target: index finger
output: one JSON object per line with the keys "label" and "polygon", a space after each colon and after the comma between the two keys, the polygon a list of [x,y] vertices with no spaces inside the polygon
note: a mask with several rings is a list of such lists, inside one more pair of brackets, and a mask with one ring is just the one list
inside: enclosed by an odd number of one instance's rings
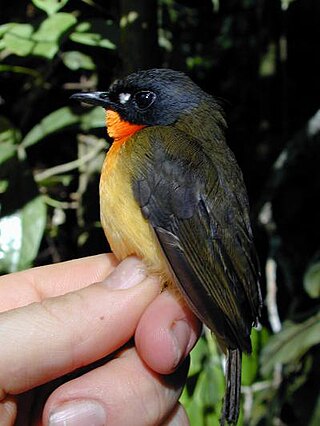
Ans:
{"label": "index finger", "polygon": [[38,267],[0,277],[0,312],[27,305],[34,302],[38,302],[46,298],[62,295],[79,289],[87,286],[93,283],[101,281],[109,275],[118,263],[114,255],[110,253],[92,256],[51,265]]}
{"label": "index finger", "polygon": [[100,359],[118,349],[132,337],[144,310],[159,293],[160,287],[157,281],[146,276],[141,262],[134,258],[128,258],[121,263],[106,280],[64,295],[46,299],[40,303],[33,303],[18,309],[13,309],[0,314],[0,395],[17,394],[54,379]]}

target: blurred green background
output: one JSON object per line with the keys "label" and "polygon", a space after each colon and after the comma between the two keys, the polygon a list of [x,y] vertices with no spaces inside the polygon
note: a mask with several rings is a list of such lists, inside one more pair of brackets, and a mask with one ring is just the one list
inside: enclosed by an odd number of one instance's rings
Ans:
{"label": "blurred green background", "polygon": [[[264,308],[261,329],[253,332],[254,353],[244,359],[240,425],[273,425],[316,426],[320,424],[320,364],[319,360],[320,324],[319,302],[320,290],[320,232],[319,228],[320,162],[320,2],[316,0],[109,0],[36,0],[30,1],[0,0],[0,273],[8,273],[31,267],[106,251],[108,247],[99,223],[98,185],[100,168],[109,143],[104,126],[104,111],[98,108],[84,108],[69,101],[69,96],[77,90],[106,90],[113,79],[139,69],[154,67],[169,67],[184,71],[205,90],[218,98],[226,109],[229,124],[228,141],[242,168],[250,197],[253,224],[263,275]],[[223,358],[212,339],[205,333],[193,352],[188,382],[181,399],[189,413],[192,426],[217,425],[224,387]]]}

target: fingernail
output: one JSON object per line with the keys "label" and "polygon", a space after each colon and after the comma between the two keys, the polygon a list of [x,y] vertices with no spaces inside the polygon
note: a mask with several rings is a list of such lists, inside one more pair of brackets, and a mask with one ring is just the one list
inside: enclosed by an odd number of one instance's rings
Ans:
{"label": "fingernail", "polygon": [[174,346],[176,354],[176,359],[174,363],[174,367],[178,366],[183,359],[185,358],[189,343],[190,339],[190,335],[191,333],[190,328],[187,322],[183,320],[178,321],[174,322],[171,328],[171,333],[173,338]]}
{"label": "fingernail", "polygon": [[49,417],[48,425],[51,426],[104,426],[107,424],[106,417],[106,413],[104,409],[100,404],[95,401],[84,400],[82,401],[74,401],[65,403],[60,406],[51,413]]}
{"label": "fingernail", "polygon": [[142,282],[146,277],[146,273],[144,264],[136,257],[128,257],[119,264],[107,278],[103,283],[110,289],[127,289],[133,287],[138,284]]}

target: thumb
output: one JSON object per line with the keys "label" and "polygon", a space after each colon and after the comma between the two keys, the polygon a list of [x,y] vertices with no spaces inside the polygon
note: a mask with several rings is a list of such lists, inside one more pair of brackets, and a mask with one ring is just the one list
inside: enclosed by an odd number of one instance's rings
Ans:
{"label": "thumb", "polygon": [[46,299],[40,303],[34,303],[27,306],[0,313],[0,394],[18,394],[97,360],[119,348],[132,337],[139,320],[146,307],[160,292],[159,284],[155,279],[146,277],[142,264],[137,258],[127,258],[104,281],[62,296]]}

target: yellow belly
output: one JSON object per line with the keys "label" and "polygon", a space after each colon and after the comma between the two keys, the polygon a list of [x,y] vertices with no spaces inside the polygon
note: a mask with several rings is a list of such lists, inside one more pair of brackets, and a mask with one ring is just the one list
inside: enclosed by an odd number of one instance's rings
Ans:
{"label": "yellow belly", "polygon": [[155,274],[159,275],[163,284],[168,284],[171,275],[165,258],[156,236],[152,228],[142,214],[139,206],[135,200],[132,192],[130,180],[130,168],[126,160],[124,144],[117,152],[113,152],[112,147],[106,157],[102,170],[100,184],[100,213],[102,226],[111,248],[120,261],[130,255],[135,255],[143,260],[149,272]]}

